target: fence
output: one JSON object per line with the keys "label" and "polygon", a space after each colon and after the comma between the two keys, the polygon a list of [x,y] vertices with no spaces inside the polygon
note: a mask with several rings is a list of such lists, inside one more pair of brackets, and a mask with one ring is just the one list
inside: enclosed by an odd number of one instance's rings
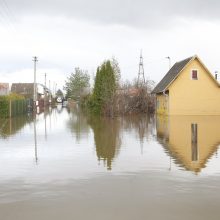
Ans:
{"label": "fence", "polygon": [[0,118],[9,118],[24,114],[30,111],[31,111],[33,105],[33,101],[29,99],[21,100],[15,100],[1,99],[0,102]]}

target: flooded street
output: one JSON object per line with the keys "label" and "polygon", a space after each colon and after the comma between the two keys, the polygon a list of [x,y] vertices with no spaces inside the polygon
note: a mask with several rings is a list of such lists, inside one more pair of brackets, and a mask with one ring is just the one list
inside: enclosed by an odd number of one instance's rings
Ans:
{"label": "flooded street", "polygon": [[210,219],[215,220],[219,219],[220,213],[219,205],[220,201],[220,161],[219,157],[220,131],[220,116],[192,116],[152,117],[145,115],[123,117],[111,119],[87,116],[77,109],[72,112],[58,106],[58,108],[40,114],[35,117],[29,116],[18,117],[10,120],[0,120],[0,219],[4,220],[67,219],[116,220],[171,219]]}

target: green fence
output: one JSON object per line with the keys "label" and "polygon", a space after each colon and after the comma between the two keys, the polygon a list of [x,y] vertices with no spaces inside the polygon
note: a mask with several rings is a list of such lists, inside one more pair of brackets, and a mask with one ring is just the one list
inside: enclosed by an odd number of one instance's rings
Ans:
{"label": "green fence", "polygon": [[13,117],[27,113],[30,110],[31,106],[32,105],[30,100],[10,100],[2,98],[1,100],[0,98],[0,118],[8,118]]}

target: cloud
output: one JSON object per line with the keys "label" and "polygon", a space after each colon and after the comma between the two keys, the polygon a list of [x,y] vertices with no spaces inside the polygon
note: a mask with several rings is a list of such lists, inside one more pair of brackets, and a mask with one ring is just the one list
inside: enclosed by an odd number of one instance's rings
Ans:
{"label": "cloud", "polygon": [[[0,80],[12,82],[21,80],[32,81],[33,67],[32,56],[39,56],[38,67],[39,75],[43,76],[44,71],[48,71],[48,80],[63,82],[67,75],[76,67],[87,69],[92,77],[101,62],[114,56],[118,59],[122,72],[122,79],[132,79],[137,75],[140,49],[143,49],[146,77],[158,81],[167,70],[168,65],[166,57],[170,56],[174,62],[197,53],[205,58],[205,62],[215,70],[218,63],[218,57],[220,32],[218,26],[220,1],[179,0],[157,0],[153,1],[141,0],[113,0],[109,1],[101,0],[86,1],[64,0],[40,0],[36,1],[26,0],[6,0],[9,10],[0,2],[0,58],[1,62],[0,71]],[[11,31],[12,27],[8,27],[6,20],[15,27],[15,31]]]}
{"label": "cloud", "polygon": [[158,28],[171,27],[178,24],[184,19],[188,20],[193,19],[206,20],[219,19],[220,5],[220,1],[216,0],[203,1],[199,0],[184,0],[180,1],[176,0],[156,0],[152,1],[146,0],[113,0],[109,1],[105,0],[92,0],[94,1],[86,0],[42,0],[35,1],[25,0],[8,0],[8,4],[13,10],[16,16],[20,17],[25,14],[34,15],[34,14],[43,15],[64,16],[68,18],[81,19],[108,25],[123,25],[135,27],[150,28]]}
{"label": "cloud", "polygon": [[[66,79],[64,75],[56,69],[44,69],[40,68],[42,69],[37,69],[37,82],[43,84],[44,84],[45,80],[44,76],[46,75],[43,73],[48,73],[47,76],[47,87],[49,87],[49,80],[50,82],[50,86],[51,90],[54,89],[55,84],[57,84],[57,88],[62,89]],[[20,69],[20,70],[12,72],[0,72],[0,82],[20,83],[32,83],[34,80],[34,76],[33,69]]]}

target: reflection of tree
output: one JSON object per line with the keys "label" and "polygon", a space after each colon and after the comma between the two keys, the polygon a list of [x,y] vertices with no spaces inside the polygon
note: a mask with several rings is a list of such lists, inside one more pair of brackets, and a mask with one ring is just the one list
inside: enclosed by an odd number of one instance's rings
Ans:
{"label": "reflection of tree", "polygon": [[103,117],[99,117],[92,115],[88,115],[78,108],[76,107],[69,112],[70,118],[67,124],[68,127],[75,136],[77,140],[81,140],[83,134],[88,134],[91,127],[94,134],[94,139],[96,150],[97,157],[99,161],[104,161],[104,165],[110,170],[112,169],[112,163],[115,157],[118,155],[121,143],[121,131],[136,132],[141,142],[144,142],[144,138],[147,138],[149,134],[153,134],[153,129],[154,119],[145,114],[143,115],[138,115],[122,117],[114,118],[114,119]]}
{"label": "reflection of tree", "polygon": [[153,122],[154,118],[153,118],[146,114],[138,114],[140,115],[127,116],[123,118],[123,128],[127,130],[131,130],[134,129],[138,134],[140,140],[142,143],[144,139],[146,136],[147,138],[149,134],[153,134],[153,130],[150,126]]}
{"label": "reflection of tree", "polygon": [[74,108],[69,112],[70,114],[70,118],[67,123],[67,127],[71,130],[71,132],[75,134],[77,142],[78,141],[80,140],[82,135],[90,133],[89,132],[89,126],[87,122],[87,118],[85,113],[79,109],[78,108]]}
{"label": "reflection of tree", "polygon": [[15,134],[20,130],[28,123],[29,123],[34,120],[33,119],[32,116],[30,117],[26,115],[25,115],[17,117],[8,119],[0,119],[0,137],[4,138],[8,138],[10,136]]}
{"label": "reflection of tree", "polygon": [[108,170],[111,170],[112,166],[112,162],[113,160],[116,156],[119,150],[121,142],[119,131],[120,127],[120,120],[107,118],[95,117],[94,116],[89,118],[89,123],[94,133],[94,138],[96,147],[96,151],[98,159],[99,160],[103,160],[104,162],[107,166]]}

